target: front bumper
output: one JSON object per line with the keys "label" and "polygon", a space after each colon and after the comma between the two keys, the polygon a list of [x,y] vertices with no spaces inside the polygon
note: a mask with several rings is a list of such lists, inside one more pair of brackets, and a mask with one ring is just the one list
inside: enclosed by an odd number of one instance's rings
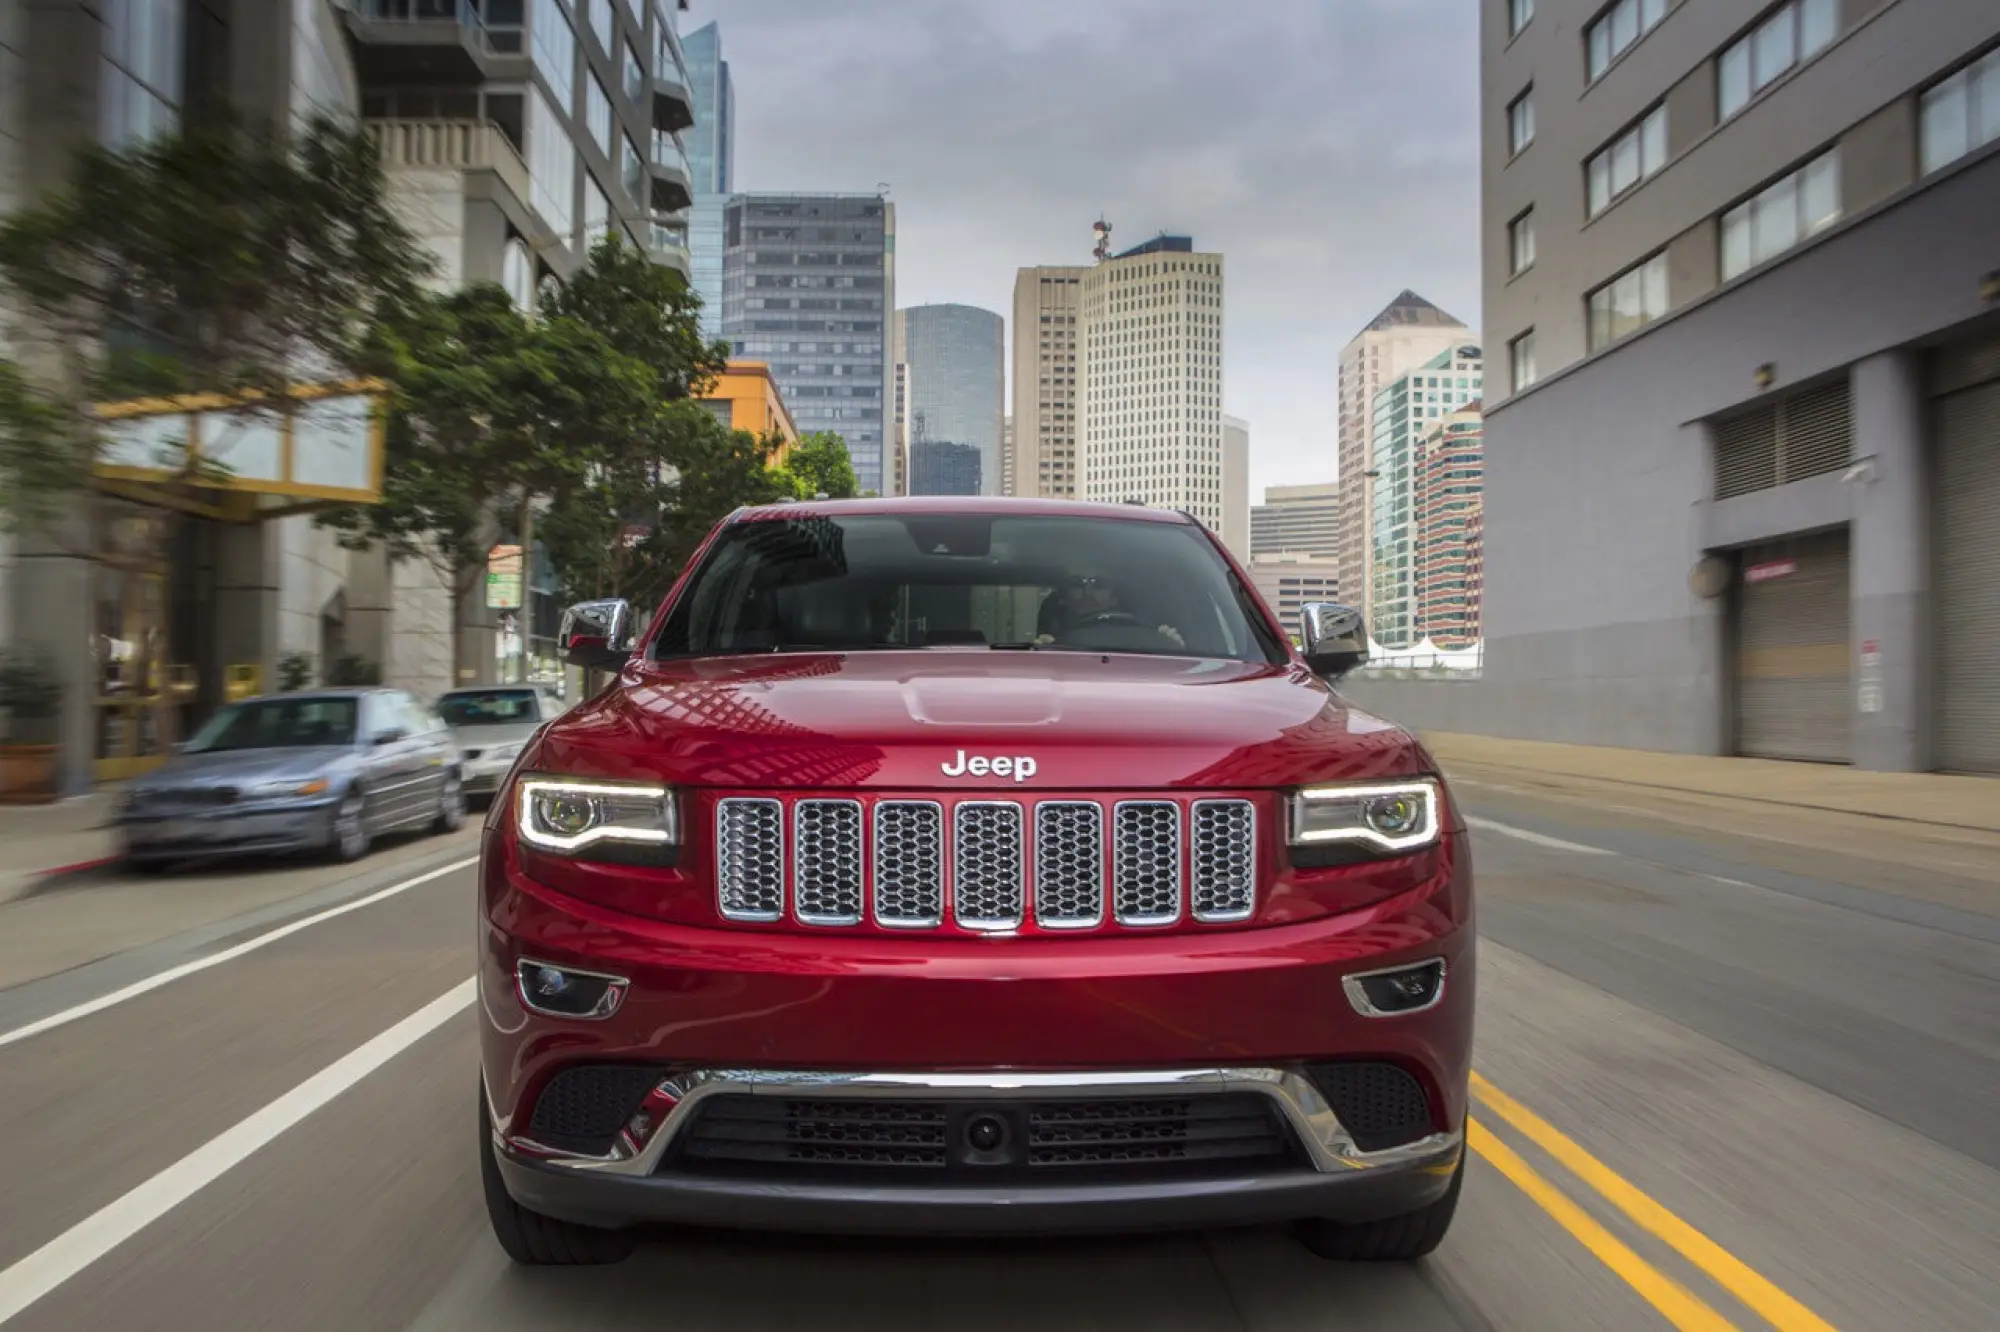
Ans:
{"label": "front bumper", "polygon": [[118,820],[118,837],[126,857],[136,860],[290,853],[317,849],[329,844],[336,800],[317,800],[193,811],[125,813]]}
{"label": "front bumper", "polygon": [[[551,1149],[529,1137],[494,1131],[492,1147],[508,1194],[534,1211],[580,1224],[614,1228],[641,1222],[884,1235],[947,1233],[964,1235],[1153,1230],[1260,1224],[1312,1217],[1361,1222],[1410,1213],[1442,1197],[1459,1165],[1463,1134],[1455,1128],[1376,1152],[1361,1151],[1307,1074],[1296,1067],[1239,1067],[1149,1072],[985,1074],[829,1074],[715,1070],[679,1074],[661,1083],[647,1103],[660,1115],[647,1137],[622,1132],[610,1153],[590,1158]],[[940,1102],[965,1107],[969,1114],[1023,1095],[1058,1104],[1079,1098],[1149,1099],[1264,1098],[1300,1152],[1296,1160],[1186,1175],[1123,1171],[1116,1177],[980,1180],[977,1166],[942,1179],[914,1179],[905,1171],[877,1180],[868,1173],[723,1174],[675,1167],[683,1140],[710,1100],[747,1097],[809,1097],[812,1103]]]}

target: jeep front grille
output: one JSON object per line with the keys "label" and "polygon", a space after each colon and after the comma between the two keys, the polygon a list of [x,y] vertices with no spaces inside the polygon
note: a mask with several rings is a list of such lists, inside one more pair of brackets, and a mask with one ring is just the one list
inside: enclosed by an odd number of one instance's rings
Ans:
{"label": "jeep front grille", "polygon": [[729,796],[718,800],[715,815],[718,906],[729,920],[831,927],[872,923],[899,931],[956,927],[981,932],[1089,930],[1110,922],[1127,929],[1161,928],[1190,919],[1204,925],[1250,920],[1256,909],[1256,810],[1243,798],[1094,800],[1065,795],[1041,800]]}

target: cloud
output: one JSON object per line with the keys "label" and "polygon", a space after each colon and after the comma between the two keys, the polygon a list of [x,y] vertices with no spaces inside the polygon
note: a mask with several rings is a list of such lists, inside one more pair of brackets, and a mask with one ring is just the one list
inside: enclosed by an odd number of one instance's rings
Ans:
{"label": "cloud", "polygon": [[728,0],[695,0],[682,31],[717,18],[737,91],[737,182],[743,190],[868,190],[885,181],[898,205],[898,303],[960,301],[1009,315],[1015,269],[1037,263],[1087,263],[1092,221],[1108,216],[1121,246],[1170,230],[1226,256],[1225,409],[1252,422],[1252,489],[1333,476],[1337,350],[1400,289],[1411,286],[1477,327],[1478,195],[1476,19],[1464,0],[1263,0],[1228,8],[1202,0]]}

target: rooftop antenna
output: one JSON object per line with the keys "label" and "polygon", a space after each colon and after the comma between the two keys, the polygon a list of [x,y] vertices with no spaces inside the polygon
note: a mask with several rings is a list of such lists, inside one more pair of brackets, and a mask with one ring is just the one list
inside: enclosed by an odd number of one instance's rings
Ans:
{"label": "rooftop antenna", "polygon": [[1110,237],[1113,225],[1101,217],[1093,226],[1093,235],[1095,242],[1095,247],[1092,252],[1095,260],[1101,263],[1110,257]]}

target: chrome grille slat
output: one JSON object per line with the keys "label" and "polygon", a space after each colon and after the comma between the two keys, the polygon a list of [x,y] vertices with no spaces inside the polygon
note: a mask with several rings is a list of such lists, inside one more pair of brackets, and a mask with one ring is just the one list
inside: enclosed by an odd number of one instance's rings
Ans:
{"label": "chrome grille slat", "polygon": [[942,807],[938,802],[923,800],[887,800],[876,803],[873,814],[873,909],[877,923],[892,928],[934,928],[942,925],[944,896],[944,825]]}
{"label": "chrome grille slat", "polygon": [[716,817],[716,860],[719,910],[726,919],[747,922],[773,923],[782,917],[785,898],[785,858],[783,805],[777,799],[736,797],[718,801]]}
{"label": "chrome grille slat", "polygon": [[1230,923],[1250,919],[1255,908],[1255,812],[1249,801],[1238,799],[1195,800],[1190,813],[1192,915],[1202,923]]}
{"label": "chrome grille slat", "polygon": [[1022,805],[1009,801],[966,800],[954,806],[952,838],[953,916],[961,927],[979,932],[1017,929],[1023,920],[1025,889],[1024,822]]}
{"label": "chrome grille slat", "polygon": [[1137,800],[1117,802],[1113,810],[1113,907],[1116,920],[1123,925],[1137,927],[1170,925],[1180,919],[1182,892],[1181,816],[1179,806],[1173,801]]}
{"label": "chrome grille slat", "polygon": [[798,801],[793,810],[794,834],[793,852],[794,910],[797,919],[806,924],[831,926],[859,924],[864,901],[862,803],[853,799],[809,799]]}
{"label": "chrome grille slat", "polygon": [[1101,924],[1104,914],[1103,807],[1091,800],[1048,800],[1036,804],[1034,853],[1035,917],[1038,924],[1049,929],[1087,929]]}

